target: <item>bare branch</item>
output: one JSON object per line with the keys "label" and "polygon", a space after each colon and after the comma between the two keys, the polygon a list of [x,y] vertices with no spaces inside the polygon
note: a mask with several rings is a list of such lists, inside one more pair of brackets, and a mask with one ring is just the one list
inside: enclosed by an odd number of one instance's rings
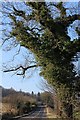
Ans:
{"label": "bare branch", "polygon": [[15,56],[16,56],[20,53],[21,47],[20,45],[19,48],[15,55],[13,57],[12,61],[14,61]]}
{"label": "bare branch", "polygon": [[52,85],[51,85],[46,81],[41,78],[41,81],[40,86],[42,87],[38,87],[43,91],[46,92],[47,91],[52,94],[54,94],[56,90],[55,91],[55,87],[54,89]]}
{"label": "bare branch", "polygon": [[20,66],[16,68],[5,70],[2,72],[9,72],[16,71],[22,69],[22,73],[18,73],[17,75],[24,75],[26,71],[27,70],[31,68],[37,67],[39,65],[33,65],[26,67]]}

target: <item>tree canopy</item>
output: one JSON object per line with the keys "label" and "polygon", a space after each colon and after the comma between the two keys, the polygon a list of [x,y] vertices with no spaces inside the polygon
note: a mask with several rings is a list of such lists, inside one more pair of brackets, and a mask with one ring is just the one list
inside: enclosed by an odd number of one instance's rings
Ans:
{"label": "tree canopy", "polygon": [[[11,19],[12,25],[12,29],[10,32],[10,37],[12,37],[16,39],[20,44],[22,46],[23,46],[28,49],[33,53],[34,53],[37,63],[31,66],[29,66],[26,68],[22,67],[24,66],[19,66],[18,68],[10,70],[5,70],[5,72],[16,70],[22,68],[23,72],[22,74],[25,74],[25,72],[28,68],[40,66],[41,67],[41,71],[40,75],[42,75],[48,82],[50,84],[54,87],[62,102],[63,103],[71,102],[72,103],[74,102],[73,99],[75,96],[76,91],[80,89],[77,89],[77,83],[80,83],[75,81],[80,81],[79,75],[77,74],[75,68],[74,70],[74,66],[73,61],[77,61],[77,57],[79,52],[80,52],[80,26],[76,25],[76,23],[80,23],[80,15],[79,11],[77,14],[78,8],[75,8],[75,11],[70,12],[70,5],[67,5],[66,7],[66,3],[60,2],[56,3],[52,2],[46,3],[45,1],[43,2],[26,2],[24,3],[25,9],[22,9],[16,6],[17,5],[12,5],[11,8],[12,11],[7,13],[9,18]],[[73,28],[78,36],[79,37],[71,41],[71,39],[68,33],[68,29],[69,27]],[[78,4],[77,2],[76,5]],[[56,10],[56,14],[55,12]]]}

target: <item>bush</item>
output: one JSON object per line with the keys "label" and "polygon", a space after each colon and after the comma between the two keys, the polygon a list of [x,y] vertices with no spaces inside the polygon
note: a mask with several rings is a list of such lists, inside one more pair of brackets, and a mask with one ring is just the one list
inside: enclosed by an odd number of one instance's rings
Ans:
{"label": "bush", "polygon": [[15,116],[11,113],[12,114],[8,113],[6,113],[2,115],[2,120],[8,120],[12,118],[13,117]]}

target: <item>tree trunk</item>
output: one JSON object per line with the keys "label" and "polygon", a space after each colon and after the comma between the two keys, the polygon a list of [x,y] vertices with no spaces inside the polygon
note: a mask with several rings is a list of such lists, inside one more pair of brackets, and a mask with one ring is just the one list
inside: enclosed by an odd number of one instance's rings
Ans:
{"label": "tree trunk", "polygon": [[66,108],[66,113],[68,117],[68,118],[73,119],[73,104],[69,103],[67,103]]}

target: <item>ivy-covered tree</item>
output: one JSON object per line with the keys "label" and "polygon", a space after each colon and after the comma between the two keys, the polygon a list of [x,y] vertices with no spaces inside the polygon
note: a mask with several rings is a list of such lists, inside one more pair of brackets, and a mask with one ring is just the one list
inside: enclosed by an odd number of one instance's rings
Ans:
{"label": "ivy-covered tree", "polygon": [[[50,84],[55,88],[56,92],[60,99],[63,107],[66,112],[67,117],[71,117],[72,119],[73,113],[73,106],[75,99],[75,95],[77,90],[77,82],[75,82],[80,80],[80,79],[74,68],[73,60],[74,61],[76,61],[77,56],[80,51],[80,26],[76,25],[76,23],[80,22],[80,15],[78,11],[78,8],[75,8],[75,11],[70,12],[70,7],[71,6],[66,3],[60,2],[56,3],[52,2],[46,3],[45,1],[43,2],[25,2],[23,6],[24,6],[24,8],[18,7],[17,9],[17,6],[13,4],[11,7],[11,12],[9,11],[10,12],[7,11],[8,16],[11,20],[12,25],[12,29],[10,32],[10,37],[14,37],[19,42],[21,46],[23,46],[28,49],[33,53],[34,53],[37,63],[37,64],[32,65],[27,67],[19,66],[19,67],[8,70],[4,70],[4,72],[8,72],[13,71],[20,69],[22,69],[22,74],[20,75],[24,75],[27,69],[39,66],[41,67],[41,71],[40,75],[44,77],[48,82]],[[70,36],[69,35],[69,27],[73,28],[78,36],[78,38],[71,40]],[[77,6],[78,3],[73,3]],[[70,33],[71,31],[73,29],[70,29]],[[21,4],[23,3],[18,3]]]}

